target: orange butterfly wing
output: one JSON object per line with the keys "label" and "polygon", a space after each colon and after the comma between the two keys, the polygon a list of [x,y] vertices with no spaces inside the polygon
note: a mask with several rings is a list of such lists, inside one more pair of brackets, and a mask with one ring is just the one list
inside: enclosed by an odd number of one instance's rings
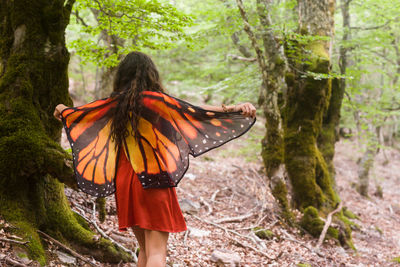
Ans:
{"label": "orange butterfly wing", "polygon": [[176,186],[184,175],[189,165],[189,154],[196,157],[242,135],[250,129],[255,122],[255,118],[246,117],[237,112],[217,112],[206,110],[160,92],[143,91],[142,96],[142,111],[138,126],[139,135],[137,139],[132,136],[127,137],[124,147],[125,153],[144,188]]}
{"label": "orange butterfly wing", "polygon": [[[231,140],[240,136],[250,129],[255,122],[255,118],[244,117],[237,112],[224,113],[205,110],[161,92],[143,91],[142,96],[142,111],[138,126],[138,139],[130,135],[125,139],[124,146],[125,153],[144,188],[165,187],[176,186],[184,175],[189,165],[189,154],[196,157]],[[110,98],[96,101],[79,107],[65,109],[62,113],[62,119],[72,150],[75,174],[77,178],[78,186],[85,192],[94,196],[103,197],[112,194],[115,190],[116,169],[118,158],[114,143],[111,139],[110,132],[110,115],[116,105],[116,100]],[[131,125],[127,124],[129,133]]]}
{"label": "orange butterfly wing", "polygon": [[94,196],[103,197],[112,194],[115,190],[114,179],[115,181],[115,172],[117,161],[117,153],[115,150],[115,145],[110,136],[110,125],[109,114],[115,106],[116,102],[110,98],[106,99],[100,100],[78,107],[68,108],[62,112],[62,121],[72,150],[74,169],[78,185],[83,191]]}

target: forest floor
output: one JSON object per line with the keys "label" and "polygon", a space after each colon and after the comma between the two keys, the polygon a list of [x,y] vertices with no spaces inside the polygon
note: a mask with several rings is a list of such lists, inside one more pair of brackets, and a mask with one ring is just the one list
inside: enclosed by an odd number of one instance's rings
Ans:
{"label": "forest floor", "polygon": [[[318,251],[314,249],[317,243],[317,239],[281,223],[278,217],[278,208],[268,188],[265,184],[262,172],[262,162],[256,158],[246,158],[260,150],[254,145],[254,149],[248,148],[247,135],[239,141],[234,141],[219,149],[214,150],[195,159],[191,158],[189,170],[176,189],[181,205],[188,227],[186,232],[171,234],[169,238],[167,265],[173,267],[196,266],[225,266],[214,263],[212,254],[215,250],[225,252],[231,260],[237,259],[241,266],[397,266],[393,259],[400,256],[400,152],[393,149],[387,149],[376,156],[374,167],[371,173],[369,198],[361,197],[353,187],[357,180],[357,160],[361,154],[357,150],[355,141],[342,140],[336,144],[336,152],[334,161],[336,172],[337,191],[345,206],[359,217],[353,220],[360,228],[353,230],[352,236],[356,251],[334,245],[332,241],[325,241]],[[110,195],[107,199],[108,214],[104,223],[97,222],[104,232],[129,249],[134,250],[137,244],[131,231],[119,232],[114,197]],[[66,189],[66,193],[73,209],[80,207],[80,212],[85,212],[88,217],[94,220],[91,211],[94,199],[83,193]],[[256,226],[270,230],[275,236],[269,240],[261,240],[255,237],[251,229]],[[48,266],[69,266],[55,257]],[[382,198],[375,195],[378,184],[384,193]],[[133,263],[120,263],[118,266],[137,266]],[[1,242],[3,256],[8,246]],[[96,262],[97,266],[117,266],[113,265]],[[70,266],[81,265],[78,261]],[[57,248],[50,246],[54,253]]]}

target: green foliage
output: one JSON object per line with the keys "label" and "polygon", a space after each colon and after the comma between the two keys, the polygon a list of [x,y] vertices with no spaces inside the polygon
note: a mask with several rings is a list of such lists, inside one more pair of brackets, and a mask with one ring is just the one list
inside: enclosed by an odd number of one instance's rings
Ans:
{"label": "green foliage", "polygon": [[[335,43],[339,46],[348,49],[348,68],[346,74],[347,80],[346,97],[343,102],[341,126],[360,130],[358,136],[361,142],[368,146],[378,144],[371,144],[375,138],[375,129],[384,127],[387,131],[384,135],[400,134],[394,132],[400,112],[398,105],[400,101],[400,84],[398,80],[400,76],[398,65],[400,57],[399,49],[400,41],[400,36],[399,32],[400,26],[399,20],[394,19],[400,11],[400,6],[395,2],[388,0],[363,0],[350,1],[351,29],[342,28],[342,14],[338,11],[335,18],[337,27]],[[342,41],[343,33],[349,33],[351,38],[347,41]],[[334,71],[338,72],[339,62],[335,62]],[[339,50],[335,50],[332,58],[336,58]]]}
{"label": "green foliage", "polygon": [[[109,67],[117,65],[120,57],[134,50],[139,50],[145,47],[153,49],[164,49],[175,45],[178,40],[183,39],[190,40],[190,36],[185,33],[185,28],[191,25],[192,21],[191,17],[177,10],[174,6],[163,0],[135,0],[131,1],[115,0],[78,0],[74,6],[73,12],[76,20],[72,19],[68,31],[68,47],[76,52],[81,58],[83,62],[95,62],[96,65]],[[116,41],[118,38],[120,42]]]}

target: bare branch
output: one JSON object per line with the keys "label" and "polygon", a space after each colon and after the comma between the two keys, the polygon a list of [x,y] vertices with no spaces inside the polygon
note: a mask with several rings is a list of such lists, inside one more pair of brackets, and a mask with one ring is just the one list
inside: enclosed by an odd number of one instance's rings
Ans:
{"label": "bare branch", "polygon": [[83,26],[88,27],[88,25],[79,14],[79,13],[77,10],[76,12],[72,12],[73,16],[74,14],[76,18],[79,22],[80,20],[80,22]]}
{"label": "bare branch", "polygon": [[367,27],[355,26],[349,27],[350,29],[357,30],[374,30],[386,27],[392,20],[388,20],[387,22],[382,25]]}
{"label": "bare branch", "polygon": [[265,58],[261,49],[258,44],[254,33],[249,23],[246,12],[244,8],[242,0],[236,0],[244,25],[244,30],[247,34],[251,42],[253,47],[256,52],[257,57],[257,61],[260,67],[262,74],[263,80],[266,81],[268,80],[267,70],[265,60]]}
{"label": "bare branch", "polygon": [[53,238],[47,234],[39,230],[36,231],[41,234],[48,239],[58,246],[66,250],[74,256],[85,262],[90,264],[92,266],[98,266],[92,262],[88,259],[84,257],[78,253],[66,246],[57,240]]}
{"label": "bare branch", "polygon": [[316,246],[315,247],[316,250],[318,250],[320,246],[321,246],[324,239],[326,235],[328,229],[332,221],[332,217],[335,213],[339,212],[342,208],[342,202],[340,202],[338,207],[334,210],[328,214],[326,221],[320,236]]}
{"label": "bare branch", "polygon": [[254,214],[253,212],[239,216],[223,218],[223,219],[216,220],[215,223],[220,223],[233,222],[237,222],[242,221],[255,215]]}
{"label": "bare branch", "polygon": [[12,243],[23,245],[25,245],[31,241],[20,241],[11,239],[5,238],[0,237],[0,241]]}
{"label": "bare branch", "polygon": [[[210,224],[219,228],[225,231],[225,232],[229,232],[234,234],[243,238],[245,238],[253,242],[257,245],[258,245],[254,239],[250,237],[246,236],[243,235],[235,231],[222,226],[216,223],[209,221],[208,221],[197,216],[192,214],[192,216],[198,220],[208,224]],[[228,238],[234,241],[243,246],[251,249],[263,255],[270,260],[274,260],[278,258],[281,254],[274,258],[271,258],[271,256],[264,252],[252,246],[245,244],[242,242],[228,235],[227,236]]]}
{"label": "bare branch", "polygon": [[283,239],[297,243],[302,246],[319,256],[323,258],[327,257],[326,256],[320,252],[310,247],[306,244],[294,238],[288,233],[283,229],[282,232],[285,236],[286,237],[281,236]]}
{"label": "bare branch", "polygon": [[257,58],[250,58],[238,56],[239,55],[228,54],[227,57],[229,57],[233,59],[234,60],[238,60],[250,62],[254,62],[257,61]]}

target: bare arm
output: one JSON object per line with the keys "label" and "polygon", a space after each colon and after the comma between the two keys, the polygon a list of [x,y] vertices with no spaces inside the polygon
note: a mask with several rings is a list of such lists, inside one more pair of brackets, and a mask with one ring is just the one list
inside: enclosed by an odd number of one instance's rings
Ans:
{"label": "bare arm", "polygon": [[241,114],[251,117],[255,117],[256,113],[256,109],[251,103],[245,102],[247,103],[243,103],[235,105],[225,106],[224,108],[221,106],[203,105],[199,106],[204,109],[210,110],[218,112],[228,112],[226,111],[234,112],[241,111]]}

